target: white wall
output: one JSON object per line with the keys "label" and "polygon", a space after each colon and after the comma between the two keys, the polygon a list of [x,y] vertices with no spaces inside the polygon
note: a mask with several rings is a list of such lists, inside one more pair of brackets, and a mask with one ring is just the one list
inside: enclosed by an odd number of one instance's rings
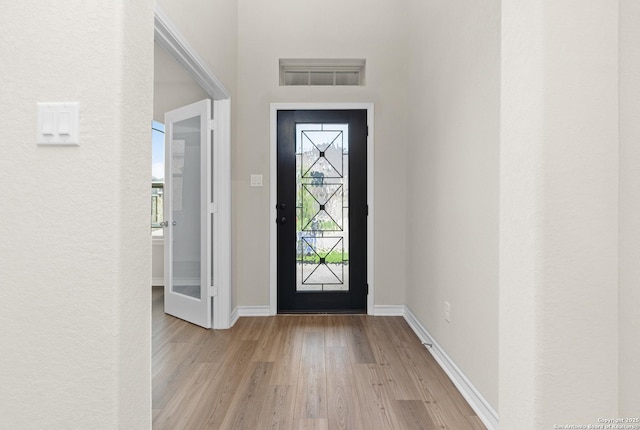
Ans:
{"label": "white wall", "polygon": [[[150,258],[149,221],[150,129],[152,98],[153,2],[71,1],[63,2],[4,2],[0,16],[0,54],[4,60],[0,72],[0,113],[5,129],[0,144],[0,181],[3,196],[0,208],[0,284],[3,290],[0,305],[0,382],[0,428],[39,429],[77,429],[150,428]],[[36,145],[36,105],[40,101],[80,101],[80,147],[42,147]]]}
{"label": "white wall", "polygon": [[[408,71],[407,202],[406,221],[407,289],[406,304],[495,410],[498,406],[498,217],[500,41],[500,0],[450,2],[442,0],[409,1],[409,39],[410,47]],[[451,303],[451,324],[444,320],[444,301]]]}
{"label": "white wall", "polygon": [[164,123],[164,114],[169,111],[204,99],[209,98],[208,94],[195,82],[190,74],[173,58],[161,47],[156,43],[154,43],[154,108],[153,112],[154,120]]}
{"label": "white wall", "polygon": [[619,323],[620,327],[619,348],[620,359],[619,378],[620,383],[619,416],[624,417],[640,416],[640,328],[640,248],[640,144],[640,121],[640,83],[638,79],[640,72],[640,3],[634,0],[620,0],[620,7],[620,197],[620,290],[619,294],[620,318]]}
{"label": "white wall", "polygon": [[560,1],[502,0],[502,105],[500,195],[500,428],[537,429],[552,428],[554,424],[598,424],[598,418],[618,416],[618,54],[618,2],[565,0]]}
{"label": "white wall", "polygon": [[151,278],[152,286],[164,286],[164,237],[152,237],[152,273]]}
{"label": "white wall", "polygon": [[223,84],[233,97],[236,92],[237,70],[237,20],[238,0],[157,0],[158,5],[163,9],[173,23],[184,36],[213,73]]}
{"label": "white wall", "polygon": [[[250,174],[257,173],[269,178],[269,109],[272,102],[375,102],[375,246],[375,304],[403,305],[405,282],[404,226],[406,194],[404,188],[405,139],[406,39],[405,27],[406,11],[395,2],[383,0],[330,0],[317,4],[292,0],[269,2],[258,0],[240,0],[239,5],[238,80],[237,117],[239,125],[232,158],[234,225],[233,238],[235,245],[233,268],[238,305],[269,305],[269,226],[269,188],[250,188],[249,183]],[[366,87],[279,87],[278,58],[367,58]]]}

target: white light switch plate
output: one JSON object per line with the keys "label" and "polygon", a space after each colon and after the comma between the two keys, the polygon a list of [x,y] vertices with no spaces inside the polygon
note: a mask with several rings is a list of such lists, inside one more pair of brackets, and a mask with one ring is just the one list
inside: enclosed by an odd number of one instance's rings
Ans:
{"label": "white light switch plate", "polygon": [[262,187],[263,185],[263,175],[259,174],[251,174],[250,179],[250,183],[251,187]]}
{"label": "white light switch plate", "polygon": [[445,301],[444,304],[444,315],[446,322],[450,323],[451,321],[451,306],[449,302]]}
{"label": "white light switch plate", "polygon": [[40,145],[79,145],[79,102],[57,102],[55,103],[37,103],[37,143]]}

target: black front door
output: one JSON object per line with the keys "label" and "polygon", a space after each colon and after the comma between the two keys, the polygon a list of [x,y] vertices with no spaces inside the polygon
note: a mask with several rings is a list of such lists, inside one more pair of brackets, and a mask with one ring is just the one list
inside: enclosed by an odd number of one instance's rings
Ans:
{"label": "black front door", "polygon": [[278,111],[277,124],[277,253],[278,312],[366,312],[367,284],[367,110],[333,110],[327,111],[297,110],[293,111]]}

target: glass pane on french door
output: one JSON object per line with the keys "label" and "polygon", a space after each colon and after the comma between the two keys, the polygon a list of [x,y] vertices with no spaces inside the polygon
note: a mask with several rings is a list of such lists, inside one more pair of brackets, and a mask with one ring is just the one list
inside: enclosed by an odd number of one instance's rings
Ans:
{"label": "glass pane on french door", "polygon": [[175,122],[173,126],[171,157],[171,172],[172,232],[171,236],[173,253],[172,274],[172,292],[201,300],[201,165],[201,119],[199,115],[181,121]]}
{"label": "glass pane on french door", "polygon": [[349,171],[348,124],[332,124],[328,123],[306,124],[297,123],[296,128],[296,291],[349,291]]}

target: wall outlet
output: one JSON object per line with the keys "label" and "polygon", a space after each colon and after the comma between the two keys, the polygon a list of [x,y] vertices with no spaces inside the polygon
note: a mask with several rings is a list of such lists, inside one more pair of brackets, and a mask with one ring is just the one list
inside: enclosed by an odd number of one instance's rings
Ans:
{"label": "wall outlet", "polygon": [[444,316],[445,320],[449,323],[451,322],[451,306],[449,302],[445,301],[444,304]]}

